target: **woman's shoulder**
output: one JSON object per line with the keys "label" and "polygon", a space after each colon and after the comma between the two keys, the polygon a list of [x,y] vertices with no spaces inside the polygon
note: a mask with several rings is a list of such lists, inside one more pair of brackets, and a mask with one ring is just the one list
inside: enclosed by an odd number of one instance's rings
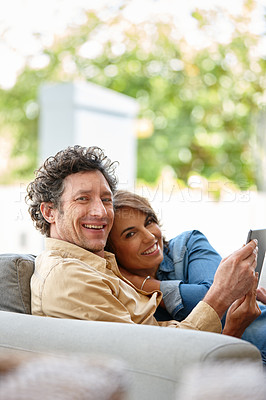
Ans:
{"label": "woman's shoulder", "polygon": [[165,247],[165,254],[166,254],[172,258],[175,254],[176,257],[177,253],[180,257],[182,257],[184,252],[186,249],[188,240],[189,240],[194,231],[190,230],[192,231],[185,231],[170,239]]}
{"label": "woman's shoulder", "polygon": [[168,241],[169,245],[171,244],[178,243],[186,243],[191,239],[196,239],[203,238],[207,239],[206,237],[201,231],[197,230],[187,230],[189,231],[185,231],[172,238]]}
{"label": "woman's shoulder", "polygon": [[206,237],[201,231],[197,230],[190,230],[182,232],[173,238],[172,238],[167,242],[167,246],[165,247],[165,251],[169,253],[173,252],[175,253],[182,254],[186,249],[191,250],[195,245],[199,245],[204,246],[204,244],[208,244],[209,243],[207,238]]}

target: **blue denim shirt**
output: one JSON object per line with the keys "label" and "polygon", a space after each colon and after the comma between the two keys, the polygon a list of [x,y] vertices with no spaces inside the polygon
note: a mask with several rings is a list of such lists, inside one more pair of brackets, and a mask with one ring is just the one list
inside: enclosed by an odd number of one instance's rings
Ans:
{"label": "blue denim shirt", "polygon": [[[163,298],[169,317],[179,320],[184,319],[205,295],[212,284],[215,272],[221,260],[220,256],[210,244],[205,236],[197,230],[183,232],[169,241],[169,246],[164,248],[164,258],[157,271],[157,279],[161,280],[160,289],[163,294]],[[165,319],[166,315],[161,308],[155,316],[159,319]]]}

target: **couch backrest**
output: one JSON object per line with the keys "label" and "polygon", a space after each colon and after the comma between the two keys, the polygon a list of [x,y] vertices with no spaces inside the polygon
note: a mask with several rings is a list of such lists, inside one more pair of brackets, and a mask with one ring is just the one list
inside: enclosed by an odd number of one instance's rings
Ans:
{"label": "couch backrest", "polygon": [[31,310],[30,280],[34,270],[34,262],[35,258],[33,255],[23,254],[0,254],[0,310],[30,314]]}

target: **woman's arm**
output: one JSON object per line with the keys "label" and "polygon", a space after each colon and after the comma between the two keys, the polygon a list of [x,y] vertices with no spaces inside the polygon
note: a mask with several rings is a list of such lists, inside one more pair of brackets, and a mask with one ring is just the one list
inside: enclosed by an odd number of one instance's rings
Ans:
{"label": "woman's arm", "polygon": [[[183,278],[179,273],[178,268],[175,268],[175,276],[173,279],[173,274],[169,273],[169,280],[165,280],[168,276],[164,276],[161,285],[161,290],[165,298],[168,297],[165,301],[166,307],[173,318],[180,320],[185,318],[205,295],[212,284],[216,270],[221,261],[221,257],[210,244],[205,236],[201,232],[193,230],[186,243],[186,250],[182,262],[182,268]],[[181,256],[174,253],[176,247],[174,243],[170,250],[169,260],[172,259],[173,264],[176,265],[178,264],[174,261]],[[171,240],[173,241],[178,240],[178,237]]]}
{"label": "woman's arm", "polygon": [[[125,269],[119,266],[119,269],[122,275],[132,283],[135,287],[139,289],[147,292],[158,291],[160,290],[160,286],[161,282],[158,280],[148,275],[149,277],[147,280],[147,275],[143,276],[133,274]],[[164,308],[165,306],[163,300],[162,300],[160,304],[160,306]]]}

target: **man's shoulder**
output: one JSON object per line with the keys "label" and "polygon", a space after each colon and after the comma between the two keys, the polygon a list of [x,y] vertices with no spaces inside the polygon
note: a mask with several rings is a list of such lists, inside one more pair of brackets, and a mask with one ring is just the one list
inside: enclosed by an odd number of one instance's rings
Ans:
{"label": "man's shoulder", "polygon": [[41,266],[45,265],[48,266],[51,264],[62,262],[64,261],[64,259],[63,254],[59,254],[61,253],[57,250],[43,250],[36,258],[35,262],[36,266]]}
{"label": "man's shoulder", "polygon": [[37,256],[35,262],[35,268],[34,275],[42,276],[43,278],[47,277],[49,273],[53,270],[59,269],[64,265],[65,261],[64,257],[63,256],[59,251],[51,250],[45,250]]}

